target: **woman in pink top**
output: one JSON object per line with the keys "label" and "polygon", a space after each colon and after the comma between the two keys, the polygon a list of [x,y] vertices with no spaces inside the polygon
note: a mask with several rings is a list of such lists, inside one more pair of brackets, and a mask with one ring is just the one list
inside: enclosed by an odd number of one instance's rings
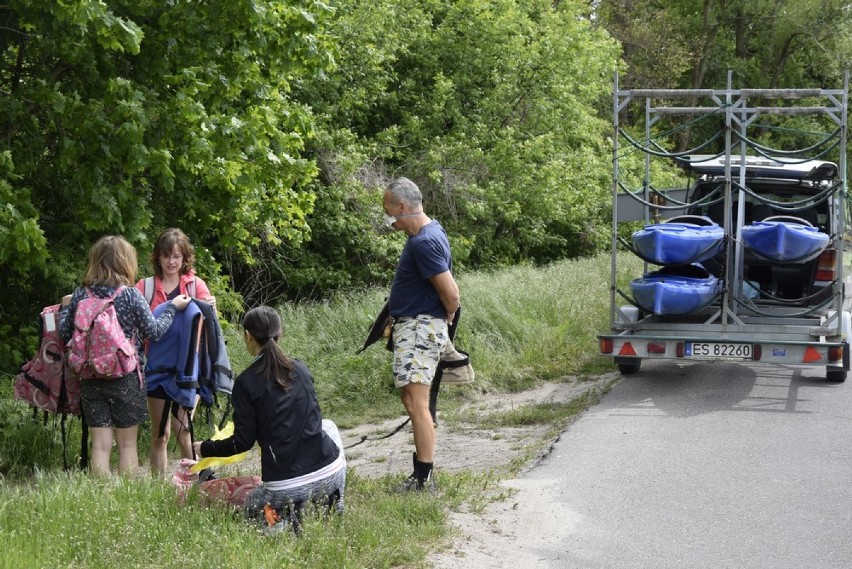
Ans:
{"label": "woman in pink top", "polygon": [[[188,238],[180,229],[170,228],[163,231],[158,237],[149,261],[154,267],[153,292],[149,302],[152,310],[158,305],[182,295],[187,295],[204,301],[215,307],[215,297],[211,295],[207,284],[195,274],[193,266],[195,260],[194,249]],[[161,386],[147,392],[148,407],[152,426],[152,439],[150,453],[150,465],[152,472],[161,474],[165,472],[168,461],[167,446],[170,435],[169,421],[163,422],[163,417],[170,399]],[[182,458],[193,458],[187,413],[182,407],[171,417],[171,428],[176,430]],[[145,279],[141,279],[135,286],[147,297]],[[164,433],[160,435],[160,427],[164,423]],[[195,408],[189,414],[190,420]],[[200,397],[196,396],[196,405]]]}

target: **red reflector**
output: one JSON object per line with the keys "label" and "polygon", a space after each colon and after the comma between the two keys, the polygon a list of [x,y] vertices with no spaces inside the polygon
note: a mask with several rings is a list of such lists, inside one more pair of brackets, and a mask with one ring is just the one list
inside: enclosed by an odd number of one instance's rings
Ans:
{"label": "red reflector", "polygon": [[676,357],[684,357],[684,343],[679,341],[676,345]]}
{"label": "red reflector", "polygon": [[661,343],[648,343],[647,348],[648,353],[665,354],[666,350],[666,345]]}
{"label": "red reflector", "polygon": [[832,249],[824,251],[819,257],[817,270],[815,274],[815,281],[833,281],[835,277],[835,271],[836,251]]}
{"label": "red reflector", "polygon": [[605,354],[609,354],[613,352],[613,339],[603,338],[600,341],[600,349],[601,353]]}
{"label": "red reflector", "polygon": [[762,355],[762,346],[757,344],[753,346],[753,353],[752,351],[754,361],[758,361],[761,359]]}
{"label": "red reflector", "polygon": [[813,346],[808,346],[805,351],[803,358],[803,363],[807,363],[812,362],[819,361],[823,359],[818,350]]}
{"label": "red reflector", "polygon": [[841,361],[843,357],[843,348],[839,346],[834,347],[829,347],[828,352],[828,361]]}
{"label": "red reflector", "polygon": [[618,355],[623,356],[635,356],[637,355],[635,351],[630,342],[625,342],[620,350]]}

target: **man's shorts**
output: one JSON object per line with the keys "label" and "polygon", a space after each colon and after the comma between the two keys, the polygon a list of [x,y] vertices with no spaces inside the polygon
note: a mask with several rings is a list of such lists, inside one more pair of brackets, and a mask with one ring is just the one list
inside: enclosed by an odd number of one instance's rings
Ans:
{"label": "man's shorts", "polygon": [[402,317],[395,320],[393,328],[393,362],[392,366],[395,386],[400,388],[411,383],[418,383],[431,386],[441,355],[448,340],[448,326],[446,320],[429,315],[419,315],[415,317]]}

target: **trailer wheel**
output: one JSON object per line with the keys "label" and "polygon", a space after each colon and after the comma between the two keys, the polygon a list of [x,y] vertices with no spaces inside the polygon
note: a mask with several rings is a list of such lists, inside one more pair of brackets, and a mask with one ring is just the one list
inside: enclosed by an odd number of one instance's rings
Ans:
{"label": "trailer wheel", "polygon": [[827,381],[840,383],[845,382],[847,375],[847,370],[840,368],[826,368],[826,377]]}
{"label": "trailer wheel", "polygon": [[632,358],[620,361],[616,361],[620,372],[623,375],[629,375],[637,373],[640,369],[641,365],[641,359],[635,358],[637,359]]}

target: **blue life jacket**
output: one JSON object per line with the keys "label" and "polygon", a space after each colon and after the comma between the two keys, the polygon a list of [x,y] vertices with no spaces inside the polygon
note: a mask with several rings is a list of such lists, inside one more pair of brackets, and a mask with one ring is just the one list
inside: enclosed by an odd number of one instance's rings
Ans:
{"label": "blue life jacket", "polygon": [[[150,392],[161,386],[171,400],[182,406],[192,408],[195,404],[195,398],[198,391],[199,358],[198,354],[200,331],[202,323],[202,312],[194,302],[190,302],[183,311],[178,311],[169,329],[158,341],[150,343],[145,371],[148,392]],[[155,317],[162,313],[169,303],[162,303],[152,311]]]}

